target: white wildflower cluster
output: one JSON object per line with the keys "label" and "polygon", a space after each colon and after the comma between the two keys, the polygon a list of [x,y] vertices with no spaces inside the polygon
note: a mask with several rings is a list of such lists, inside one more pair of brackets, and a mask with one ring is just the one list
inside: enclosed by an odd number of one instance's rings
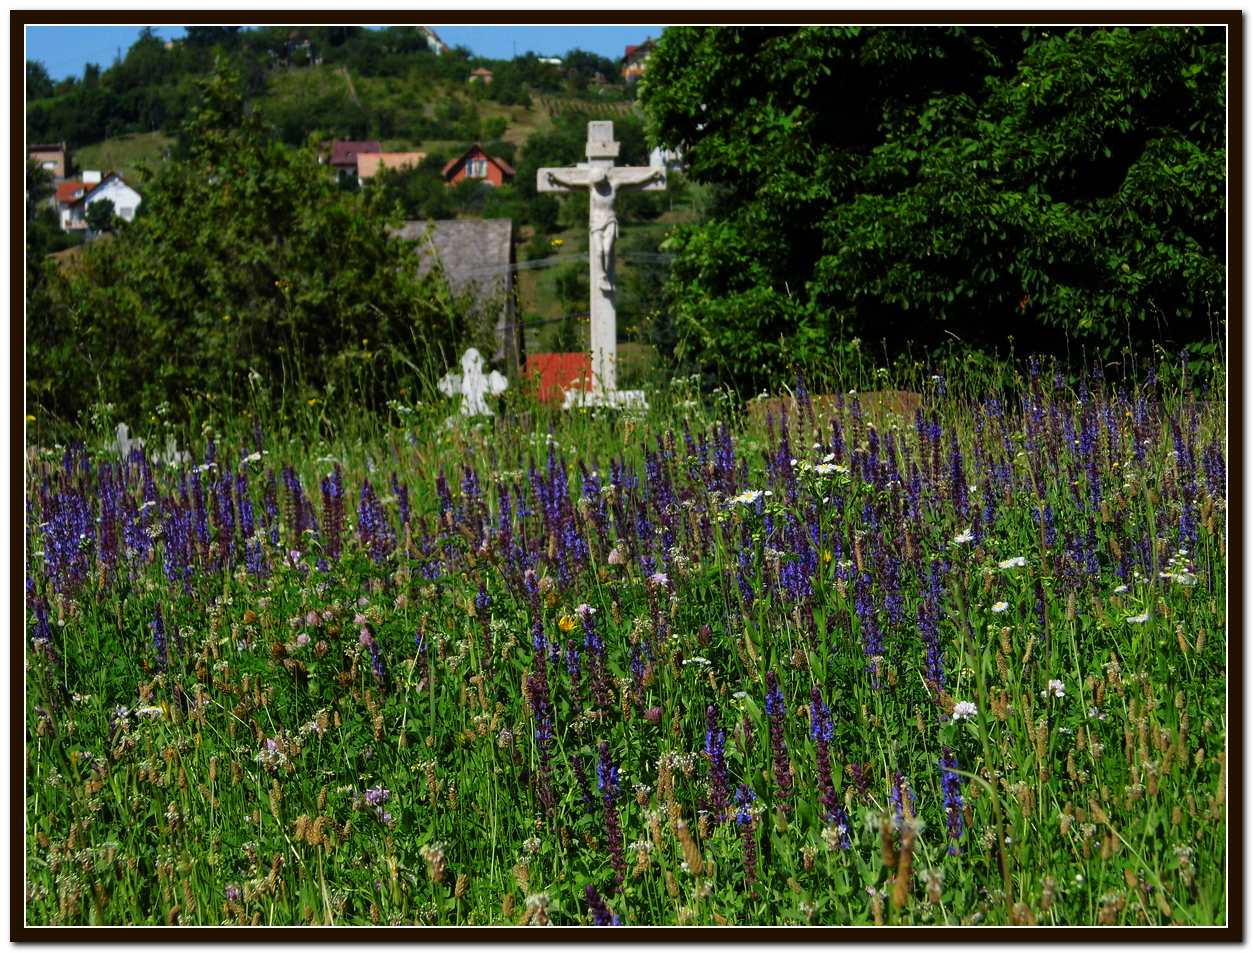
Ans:
{"label": "white wildflower cluster", "polygon": [[999,562],[998,567],[1003,570],[1014,568],[1020,568],[1025,566],[1028,560],[1023,556],[1015,556]]}
{"label": "white wildflower cluster", "polygon": [[730,498],[728,502],[732,504],[739,504],[749,506],[754,504],[764,495],[770,495],[769,491],[755,490],[747,490],[739,494]]}
{"label": "white wildflower cluster", "polygon": [[1188,557],[1188,549],[1180,548],[1171,558],[1166,569],[1159,572],[1159,578],[1168,579],[1177,584],[1187,586],[1193,586],[1197,584],[1199,578],[1192,572]]}
{"label": "white wildflower cluster", "polygon": [[976,716],[978,712],[977,706],[973,701],[965,700],[955,702],[951,717],[953,721],[964,720],[968,720]]}

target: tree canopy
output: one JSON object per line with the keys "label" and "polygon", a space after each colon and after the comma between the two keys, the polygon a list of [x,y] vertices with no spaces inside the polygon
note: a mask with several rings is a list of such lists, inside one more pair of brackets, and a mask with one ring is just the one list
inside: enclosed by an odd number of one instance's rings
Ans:
{"label": "tree canopy", "polygon": [[151,178],[135,221],[106,240],[91,243],[64,273],[41,271],[43,281],[28,306],[27,351],[28,396],[46,412],[69,421],[100,398],[110,401],[133,419],[165,400],[176,410],[207,401],[226,405],[259,392],[293,398],[334,386],[367,403],[383,399],[400,378],[414,384],[444,369],[468,331],[438,274],[421,275],[414,246],[388,237],[389,215],[368,193],[343,193],[312,151],[287,149],[244,104],[238,75],[223,70],[201,85],[197,108],[184,129],[185,156],[162,163]]}
{"label": "tree canopy", "polygon": [[678,232],[669,244],[678,255],[671,286],[683,351],[710,370],[753,385],[790,360],[805,361],[855,340],[934,343],[948,332],[973,345],[1062,348],[1066,341],[1108,351],[1152,339],[1182,343],[1208,338],[1224,316],[1224,241],[1226,45],[1223,30],[1180,27],[1085,29],[939,27],[891,28],[857,27],[666,29],[651,60],[640,94],[655,141],[682,149],[694,179],[715,188],[709,220]]}

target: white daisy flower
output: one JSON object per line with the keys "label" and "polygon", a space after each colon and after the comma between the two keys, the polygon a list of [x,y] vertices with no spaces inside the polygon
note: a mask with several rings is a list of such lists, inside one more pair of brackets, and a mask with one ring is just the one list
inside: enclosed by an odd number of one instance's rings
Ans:
{"label": "white daisy flower", "polygon": [[999,562],[998,567],[1002,569],[1019,568],[1026,565],[1026,558],[1023,556],[1016,556]]}
{"label": "white daisy flower", "polygon": [[969,720],[977,715],[977,705],[972,701],[962,700],[955,703],[952,714],[952,720]]}
{"label": "white daisy flower", "polygon": [[997,601],[991,608],[992,613],[1001,613],[1006,611],[1009,607],[1007,602],[1003,601]]}
{"label": "white daisy flower", "polygon": [[1126,617],[1126,622],[1134,624],[1142,624],[1148,621],[1149,616],[1147,612],[1146,612],[1139,615]]}
{"label": "white daisy flower", "polygon": [[957,545],[962,545],[972,542],[974,538],[972,528],[967,528],[967,529],[952,539],[952,542]]}

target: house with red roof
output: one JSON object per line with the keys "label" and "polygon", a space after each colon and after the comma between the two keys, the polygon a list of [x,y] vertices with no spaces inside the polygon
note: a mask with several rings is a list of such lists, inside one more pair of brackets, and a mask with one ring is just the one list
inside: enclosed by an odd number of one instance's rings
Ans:
{"label": "house with red roof", "polygon": [[647,61],[656,47],[656,41],[651,38],[647,38],[643,43],[636,45],[627,45],[622,63],[622,75],[624,80],[628,82],[635,82],[645,74]]}
{"label": "house with red roof", "polygon": [[372,140],[357,141],[349,140],[333,140],[331,150],[330,165],[338,171],[357,174],[358,166],[357,155],[364,153],[382,153],[380,142]]}
{"label": "house with red roof", "polygon": [[451,187],[466,179],[477,179],[494,186],[499,186],[512,179],[516,174],[514,168],[504,159],[490,155],[477,143],[460,156],[450,161],[443,167],[443,176],[447,185]]}
{"label": "house with red roof", "polygon": [[98,201],[107,199],[113,203],[115,214],[121,219],[128,222],[132,221],[143,198],[116,173],[112,172],[102,177],[99,171],[85,170],[80,179],[66,180],[58,184],[55,195],[62,230],[71,231],[86,229],[86,214],[88,206]]}

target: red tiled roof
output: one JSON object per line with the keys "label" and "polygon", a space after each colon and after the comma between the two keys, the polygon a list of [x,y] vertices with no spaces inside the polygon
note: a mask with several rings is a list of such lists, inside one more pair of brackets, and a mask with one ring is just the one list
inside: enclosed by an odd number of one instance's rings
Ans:
{"label": "red tiled roof", "polygon": [[476,143],[462,155],[449,161],[443,168],[442,175],[446,178],[452,174],[460,164],[476,153],[480,153],[484,158],[498,166],[508,176],[516,175],[515,169],[507,162],[501,158],[488,155],[480,144]]}
{"label": "red tiled roof", "polygon": [[79,180],[67,180],[58,184],[56,192],[56,200],[58,204],[71,204],[91,190]]}
{"label": "red tiled roof", "polygon": [[528,355],[524,371],[524,380],[536,382],[538,400],[547,403],[562,402],[565,390],[577,385],[586,390],[592,375],[590,354],[583,352],[568,353],[544,353]]}
{"label": "red tiled roof", "polygon": [[349,165],[355,167],[357,153],[378,153],[382,151],[380,145],[377,141],[369,140],[363,141],[333,140],[330,163],[334,165]]}

